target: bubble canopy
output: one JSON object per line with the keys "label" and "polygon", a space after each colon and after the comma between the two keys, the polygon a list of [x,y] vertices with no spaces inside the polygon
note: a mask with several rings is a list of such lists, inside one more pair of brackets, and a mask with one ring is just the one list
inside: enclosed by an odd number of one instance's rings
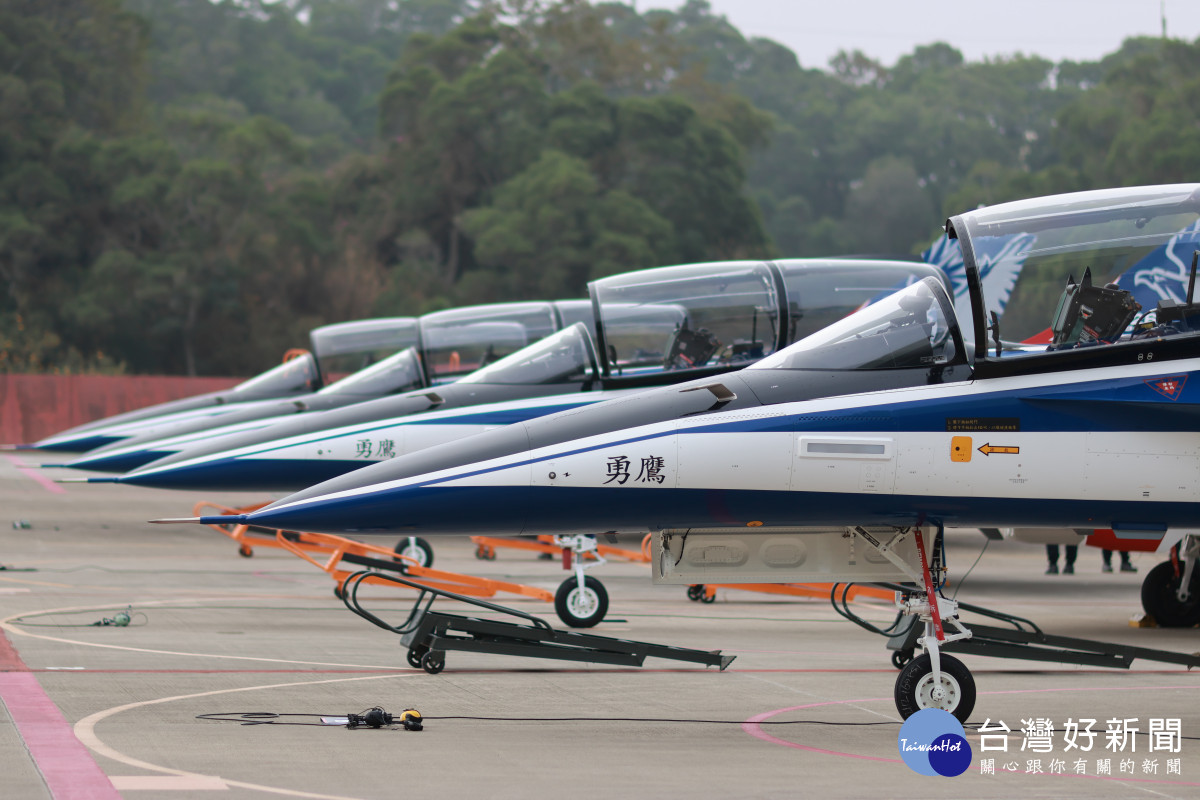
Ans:
{"label": "bubble canopy", "polygon": [[318,387],[320,382],[320,374],[316,360],[312,354],[305,351],[300,354],[257,376],[238,385],[231,390],[233,394],[241,393],[258,394],[265,396],[282,395],[299,391],[311,391]]}
{"label": "bubble canopy", "polygon": [[415,347],[409,347],[349,376],[337,381],[321,390],[318,394],[327,395],[359,395],[367,397],[378,397],[419,388],[424,385],[424,376],[418,351]]}
{"label": "bubble canopy", "polygon": [[781,369],[786,370],[807,369],[827,371],[930,368],[962,362],[964,350],[950,299],[942,283],[937,278],[929,277],[889,296],[795,343],[749,367],[753,370]]}
{"label": "bubble canopy", "polygon": [[[951,218],[947,223],[947,234],[959,240],[972,308],[972,317],[959,319],[980,360],[1049,355],[1063,349],[1035,348],[1009,352],[1001,343],[1050,342],[1069,286],[1091,285],[1129,296],[1125,306],[1135,316],[1125,335],[1103,343],[1120,344],[1137,341],[1133,325],[1145,319],[1153,320],[1152,311],[1164,301],[1184,303],[1194,253],[1200,245],[1200,184],[1180,184],[1099,190],[1037,198],[981,208]],[[1067,343],[1079,346],[1077,338]]]}
{"label": "bubble canopy", "polygon": [[456,379],[513,353],[559,329],[559,318],[551,302],[531,302],[483,305],[431,313],[420,318],[421,347],[431,382]]}
{"label": "bubble canopy", "polygon": [[594,379],[597,373],[597,361],[591,337],[585,324],[578,322],[496,362],[482,368],[459,380],[459,384],[476,384],[536,385],[581,382]]}
{"label": "bubble canopy", "polygon": [[616,378],[684,370],[724,370],[749,365],[887,295],[904,286],[927,277],[946,280],[938,269],[918,262],[847,258],[767,261],[735,261],[667,267],[611,276],[588,285],[596,310],[599,354],[606,377]]}

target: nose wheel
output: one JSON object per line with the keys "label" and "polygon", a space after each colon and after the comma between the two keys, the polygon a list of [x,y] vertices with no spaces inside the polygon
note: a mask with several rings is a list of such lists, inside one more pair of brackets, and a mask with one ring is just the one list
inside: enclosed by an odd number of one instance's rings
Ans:
{"label": "nose wheel", "polygon": [[924,654],[908,662],[902,669],[895,685],[894,694],[896,706],[901,715],[905,719],[920,710],[932,708],[948,711],[963,723],[967,721],[976,701],[976,687],[972,676],[964,664],[952,656],[941,654],[939,675],[934,675],[931,654]]}
{"label": "nose wheel", "polygon": [[[434,555],[432,547],[425,539],[418,537],[406,537],[398,542],[394,549],[395,554],[413,559],[421,567],[431,567],[434,560]],[[402,567],[400,571],[403,575],[406,571]]]}
{"label": "nose wheel", "polygon": [[555,610],[560,619],[570,627],[581,628],[593,627],[602,620],[608,609],[608,597],[606,589],[599,580],[585,575],[581,586],[577,576],[572,576],[559,585],[555,598]]}

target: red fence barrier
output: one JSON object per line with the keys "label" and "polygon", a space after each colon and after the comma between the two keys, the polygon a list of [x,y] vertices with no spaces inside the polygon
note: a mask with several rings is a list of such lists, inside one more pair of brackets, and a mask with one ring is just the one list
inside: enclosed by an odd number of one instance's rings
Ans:
{"label": "red fence barrier", "polygon": [[155,376],[49,375],[0,374],[0,443],[11,444],[30,443],[71,427],[112,415],[167,401],[229,388],[244,380],[235,378],[199,378]]}

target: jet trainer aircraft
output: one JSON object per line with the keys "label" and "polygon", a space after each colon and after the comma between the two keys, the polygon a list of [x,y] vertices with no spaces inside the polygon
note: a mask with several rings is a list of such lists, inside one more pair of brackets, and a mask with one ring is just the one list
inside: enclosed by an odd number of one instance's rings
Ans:
{"label": "jet trainer aircraft", "polygon": [[[418,400],[411,407],[423,410],[431,406],[430,394],[420,390],[454,381],[484,363],[493,362],[577,319],[592,320],[591,303],[584,300],[491,304],[433,312],[411,322],[416,344],[328,385],[317,392],[284,400],[250,403],[216,417],[210,415],[156,418],[120,429],[127,437],[89,452],[83,457],[59,466],[78,469],[123,472],[173,454],[192,444],[205,443],[229,434],[263,430],[285,417],[304,416],[306,420],[317,412],[362,405],[374,399],[413,395]],[[389,406],[365,406],[372,411]],[[306,421],[301,426],[313,427]]]}
{"label": "jet trainer aircraft", "polygon": [[[922,263],[851,259],[777,262],[727,262],[651,269],[602,279],[589,286],[595,305],[595,327],[579,323],[458,380],[455,384],[365,403],[334,413],[319,414],[250,432],[224,429],[155,443],[155,451],[174,452],[120,478],[119,482],[188,489],[294,491],[371,463],[487,429],[635,392],[649,384],[677,384],[696,374],[717,374],[738,368],[791,342],[797,333],[820,328],[818,320],[841,317],[896,286],[941,273]],[[779,326],[780,313],[786,313],[792,322]],[[455,410],[475,406],[471,415]],[[706,393],[709,405],[721,401]],[[598,349],[596,339],[609,345]]]}
{"label": "jet trainer aircraft", "polygon": [[203,420],[211,420],[244,410],[252,405],[272,405],[263,401],[299,398],[319,390],[348,364],[356,364],[366,357],[371,361],[411,346],[417,339],[417,320],[409,316],[352,321],[323,326],[310,331],[311,350],[288,350],[283,363],[230,389],[175,400],[96,420],[58,433],[22,448],[69,452],[85,452],[168,426]]}
{"label": "jet trainer aircraft", "polygon": [[[954,602],[938,594],[947,570],[940,542],[944,526],[1052,526],[1171,532],[1189,537],[1177,590],[1189,587],[1200,515],[1194,492],[1200,472],[1200,326],[1200,311],[1190,298],[1145,309],[1108,280],[1200,219],[1200,184],[1105,190],[1040,198],[971,211],[946,221],[962,250],[971,313],[959,316],[941,282],[925,279],[768,357],[744,371],[543,418],[378,464],[298,493],[251,514],[197,519],[326,532],[514,535],[547,532],[650,531],[655,537],[654,578],[661,582],[911,581],[916,587],[897,599],[901,610],[924,622],[923,655],[905,665],[896,683],[897,706],[903,716],[934,706],[966,720],[975,702],[974,680],[964,664],[939,650],[942,644],[971,637]],[[985,253],[1024,259],[1022,276],[1036,279],[1015,287],[1004,309],[989,303],[981,270]],[[1050,326],[1053,341],[1044,347],[1005,348],[1005,339],[1021,341]],[[1044,294],[1061,287],[1057,306]]]}

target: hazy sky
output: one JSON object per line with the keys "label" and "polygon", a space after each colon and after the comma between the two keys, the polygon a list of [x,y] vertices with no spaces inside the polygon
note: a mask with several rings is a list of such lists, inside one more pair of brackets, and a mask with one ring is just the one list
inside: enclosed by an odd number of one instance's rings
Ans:
{"label": "hazy sky", "polygon": [[[1073,0],[790,0],[710,0],[714,13],[724,16],[745,35],[768,37],[793,49],[803,66],[824,68],[837,51],[858,49],[889,66],[916,46],[942,40],[959,49],[969,61],[1019,52],[1039,55],[1052,60],[1095,60],[1118,49],[1123,39],[1135,35],[1160,35],[1163,8],[1169,36],[1193,41],[1200,36],[1200,0]],[[680,7],[684,0],[636,0],[637,10]]]}

